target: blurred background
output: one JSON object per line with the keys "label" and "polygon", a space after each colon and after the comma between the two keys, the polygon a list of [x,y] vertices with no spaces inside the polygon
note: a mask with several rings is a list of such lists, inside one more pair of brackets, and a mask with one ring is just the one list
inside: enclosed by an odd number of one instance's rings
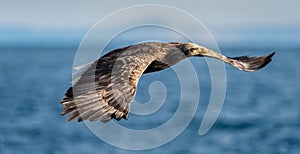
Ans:
{"label": "blurred background", "polygon": [[[0,153],[129,153],[267,153],[300,153],[300,103],[300,73],[298,61],[300,46],[300,23],[299,10],[300,2],[295,0],[279,1],[264,0],[240,1],[236,0],[220,1],[213,0],[209,1],[167,1],[162,2],[151,0],[140,1],[132,0],[113,1],[109,2],[69,0],[63,1],[40,1],[34,0],[20,1],[12,0],[8,1],[0,0],[0,103]],[[220,116],[210,131],[202,137],[198,135],[199,125],[210,98],[210,80],[209,71],[205,60],[191,59],[198,74],[201,86],[200,104],[196,115],[186,130],[173,141],[158,148],[144,151],[132,151],[120,149],[112,146],[99,139],[82,123],[73,122],[65,123],[66,117],[60,117],[61,106],[59,102],[70,85],[74,57],[82,39],[91,27],[104,17],[115,11],[129,6],[146,3],[163,4],[179,8],[194,16],[204,24],[215,38],[223,54],[233,56],[248,54],[256,56],[276,51],[273,61],[265,68],[257,72],[251,73],[241,72],[226,65],[227,77],[227,89],[225,103]],[[162,72],[143,76],[137,97],[140,102],[148,100],[147,86],[153,81],[162,80],[169,89],[166,104],[156,113],[151,115],[152,123],[147,123],[147,117],[139,118],[132,115],[133,119],[130,123],[140,129],[153,128],[158,126],[172,116],[178,106],[178,98],[173,96],[179,93],[176,76],[173,71],[169,69]],[[137,36],[160,35],[159,29],[153,29],[150,33],[145,32],[140,35],[129,35],[118,43],[111,44],[111,48],[116,48],[134,42]],[[166,35],[167,40],[172,40],[172,35]]]}

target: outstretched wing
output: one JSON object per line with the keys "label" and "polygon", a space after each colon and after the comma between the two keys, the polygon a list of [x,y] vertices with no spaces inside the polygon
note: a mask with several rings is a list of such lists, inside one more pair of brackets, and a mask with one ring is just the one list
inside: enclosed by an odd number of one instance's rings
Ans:
{"label": "outstretched wing", "polygon": [[270,55],[258,57],[253,57],[245,56],[229,58],[229,57],[225,60],[224,61],[237,68],[244,71],[251,72],[258,70],[262,68],[268,64],[268,63],[272,61],[272,57],[274,56],[275,52],[274,52],[270,54]]}
{"label": "outstretched wing", "polygon": [[128,120],[128,115],[130,108],[130,104],[134,99],[139,78],[154,59],[152,55],[143,53],[140,48],[132,46],[123,48],[112,51],[96,61],[82,74],[80,78],[73,87],[70,87],[65,94],[65,98],[61,102],[63,105],[63,110],[61,114],[63,115],[71,113],[67,120],[68,122],[77,117],[79,122],[87,119],[91,121],[100,120],[103,122],[107,122],[113,118],[119,120],[123,118]]}

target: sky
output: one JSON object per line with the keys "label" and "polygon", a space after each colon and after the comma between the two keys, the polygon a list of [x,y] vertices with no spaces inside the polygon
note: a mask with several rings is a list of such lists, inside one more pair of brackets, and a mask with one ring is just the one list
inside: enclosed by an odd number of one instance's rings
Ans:
{"label": "sky", "polygon": [[253,0],[249,1],[233,0],[220,1],[214,0],[207,1],[199,0],[189,0],[185,1],[173,0],[157,1],[159,0],[124,0],[104,1],[88,0],[90,1],[74,0],[66,0],[62,1],[54,0],[50,1],[40,0],[28,0],[24,1],[10,0],[0,0],[0,46],[16,39],[23,40],[25,36],[40,37],[45,36],[45,33],[50,32],[49,39],[55,39],[56,35],[63,34],[67,34],[60,39],[70,39],[76,37],[75,42],[83,36],[95,23],[111,13],[130,6],[142,4],[162,4],[171,6],[183,10],[192,15],[202,22],[217,39],[226,43],[224,40],[245,40],[250,39],[254,40],[258,36],[263,39],[279,40],[282,37],[284,42],[297,42],[297,39],[300,39],[300,10],[299,12],[300,1],[294,0],[288,0],[284,1],[280,0]]}

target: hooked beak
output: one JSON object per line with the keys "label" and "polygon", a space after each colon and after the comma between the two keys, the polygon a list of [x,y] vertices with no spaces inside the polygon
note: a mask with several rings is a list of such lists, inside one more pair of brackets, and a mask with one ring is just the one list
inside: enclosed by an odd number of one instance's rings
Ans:
{"label": "hooked beak", "polygon": [[195,56],[199,57],[208,56],[209,56],[209,49],[205,48],[206,47],[199,46],[195,52]]}

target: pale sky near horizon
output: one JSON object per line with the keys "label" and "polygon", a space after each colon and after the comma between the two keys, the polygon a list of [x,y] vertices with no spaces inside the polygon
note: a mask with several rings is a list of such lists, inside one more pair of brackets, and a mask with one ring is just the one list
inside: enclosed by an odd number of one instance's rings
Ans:
{"label": "pale sky near horizon", "polygon": [[156,0],[125,0],[105,1],[91,0],[87,1],[77,0],[63,0],[65,1],[55,0],[48,1],[42,0],[28,0],[24,1],[10,0],[0,0],[0,44],[4,45],[10,43],[15,44],[19,42],[37,42],[41,40],[46,42],[50,39],[55,40],[59,40],[58,38],[65,40],[80,40],[89,29],[100,20],[112,13],[131,6],[145,4],[161,4],[171,6],[182,10],[192,15],[205,25],[218,42],[224,42],[224,44],[236,44],[250,42],[257,44],[264,44],[268,42],[273,45],[288,45],[293,44],[298,46],[300,37],[300,1],[294,0],[250,0],[246,1],[236,0],[228,0],[224,1],[212,0],[207,1],[201,0],[166,0],[162,1]]}
{"label": "pale sky near horizon", "polygon": [[300,1],[294,0],[253,0],[249,1],[233,0],[219,1],[215,0],[205,1],[199,0],[177,1],[167,0],[163,1],[153,0],[145,0],[141,1],[135,0],[129,0],[107,1],[102,2],[94,0],[85,1],[77,0],[67,0],[63,1],[55,0],[50,1],[32,0],[21,1],[13,0],[0,0],[0,27],[11,26],[24,26],[38,28],[55,28],[78,27],[82,27],[91,26],[106,15],[123,8],[139,4],[152,3],[158,3],[172,6],[183,10],[191,14],[207,25],[215,27],[230,26],[260,25],[287,26],[300,25],[300,10],[299,12]]}

